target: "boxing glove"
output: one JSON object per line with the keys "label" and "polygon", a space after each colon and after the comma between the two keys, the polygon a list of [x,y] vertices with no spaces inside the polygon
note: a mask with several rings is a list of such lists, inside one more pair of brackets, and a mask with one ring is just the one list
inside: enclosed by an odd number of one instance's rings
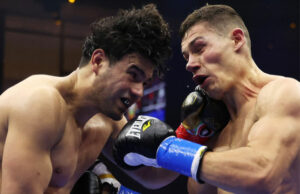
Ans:
{"label": "boxing glove", "polygon": [[208,147],[182,139],[176,138],[174,130],[163,122],[155,118],[141,115],[135,120],[128,122],[124,127],[114,142],[113,149],[113,155],[117,164],[127,169],[132,169],[144,165],[148,166],[161,167],[172,170],[184,175],[192,177],[196,180],[201,181],[197,179],[197,172],[202,160],[202,158]]}
{"label": "boxing glove", "polygon": [[196,143],[204,144],[207,140],[215,134],[223,129],[227,124],[230,118],[229,114],[225,105],[222,101],[215,100],[209,97],[204,90],[197,86],[194,91],[189,94],[185,99],[182,104],[181,109],[181,119],[182,121],[176,132],[177,137],[185,139],[192,141]]}
{"label": "boxing glove", "polygon": [[96,174],[88,170],[89,171],[84,172],[84,173],[79,179],[74,186],[70,194],[83,194],[81,193],[90,194],[98,194],[102,193],[101,191],[100,182]]}
{"label": "boxing glove", "polygon": [[112,174],[107,168],[105,164],[101,162],[96,162],[98,163],[95,163],[92,169],[92,172],[96,174],[100,180],[101,185],[102,189],[110,193],[115,194],[141,194],[128,188],[123,185],[120,184],[120,183]]}
{"label": "boxing glove", "polygon": [[92,172],[96,174],[98,177],[102,186],[107,185],[112,193],[117,193],[121,185],[119,181],[115,179],[115,178],[112,174],[107,168],[105,164],[101,162],[95,164],[93,170],[92,168]]}
{"label": "boxing glove", "polygon": [[[158,167],[155,160],[156,154],[156,150],[161,142],[166,138],[170,136],[175,135],[175,131],[171,127],[157,119],[152,117],[140,115],[137,118],[130,121],[125,125],[114,142],[113,149],[113,155],[116,162],[122,167],[128,169],[135,169],[143,165],[143,163],[136,160],[137,164],[134,159],[139,158],[140,160],[144,160],[144,165]],[[139,155],[140,152],[143,155]]]}

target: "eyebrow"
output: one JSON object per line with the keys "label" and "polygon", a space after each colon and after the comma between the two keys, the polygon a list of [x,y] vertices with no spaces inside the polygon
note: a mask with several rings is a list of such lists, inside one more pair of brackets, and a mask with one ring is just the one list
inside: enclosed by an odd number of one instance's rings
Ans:
{"label": "eyebrow", "polygon": [[142,69],[135,65],[133,65],[128,69],[133,69],[137,71],[144,77],[146,77],[146,75],[144,71]]}

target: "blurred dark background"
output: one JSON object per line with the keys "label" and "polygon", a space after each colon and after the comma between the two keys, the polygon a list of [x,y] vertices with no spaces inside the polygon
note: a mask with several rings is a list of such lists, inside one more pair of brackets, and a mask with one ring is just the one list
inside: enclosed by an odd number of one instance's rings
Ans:
{"label": "blurred dark background", "polygon": [[[185,62],[181,56],[180,41],[177,34],[180,24],[189,13],[207,3],[212,4],[226,4],[232,6],[242,17],[249,30],[252,43],[252,51],[253,57],[260,68],[267,73],[292,77],[298,80],[300,79],[299,46],[299,0],[251,0],[246,1],[236,0],[174,0],[170,1],[164,0],[78,0],[74,2],[66,0],[0,0],[0,88],[2,92],[12,85],[33,74],[67,75],[77,67],[81,53],[81,46],[85,36],[89,31],[89,24],[98,18],[115,14],[120,9],[130,8],[134,6],[138,8],[147,3],[154,3],[172,28],[172,37],[173,57],[169,60],[170,70],[163,80],[166,84],[166,122],[176,129],[180,121],[180,106],[183,99],[195,86],[191,80],[191,74],[185,71]],[[159,193],[185,193],[185,177],[180,177],[174,184],[156,192]]]}

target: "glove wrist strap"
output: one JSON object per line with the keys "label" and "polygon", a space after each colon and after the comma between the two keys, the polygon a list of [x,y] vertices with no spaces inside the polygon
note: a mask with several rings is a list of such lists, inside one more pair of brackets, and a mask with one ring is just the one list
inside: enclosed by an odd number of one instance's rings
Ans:
{"label": "glove wrist strap", "polygon": [[157,164],[162,167],[167,169],[172,170],[184,175],[191,177],[200,182],[197,177],[198,168],[201,163],[202,158],[207,149],[207,146],[200,145],[186,140],[177,138],[172,136],[164,140],[160,145],[156,154]]}

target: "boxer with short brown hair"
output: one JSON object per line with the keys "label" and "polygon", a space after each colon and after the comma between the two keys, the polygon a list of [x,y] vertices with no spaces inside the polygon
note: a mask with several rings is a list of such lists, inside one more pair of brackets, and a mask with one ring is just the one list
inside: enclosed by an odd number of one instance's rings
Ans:
{"label": "boxer with short brown hair", "polygon": [[[181,44],[183,56],[187,60],[186,69],[193,74],[193,80],[205,90],[210,97],[224,102],[230,114],[230,120],[228,124],[213,141],[208,143],[213,151],[204,155],[200,172],[200,177],[207,184],[199,184],[190,179],[189,184],[189,193],[202,193],[206,193],[205,188],[213,189],[215,193],[225,193],[229,192],[238,193],[300,193],[300,85],[297,80],[281,76],[267,74],[259,69],[252,57],[250,37],[247,29],[242,19],[234,9],[225,5],[207,5],[191,13],[181,25],[180,34],[182,38]],[[213,193],[210,189],[209,193]]]}

